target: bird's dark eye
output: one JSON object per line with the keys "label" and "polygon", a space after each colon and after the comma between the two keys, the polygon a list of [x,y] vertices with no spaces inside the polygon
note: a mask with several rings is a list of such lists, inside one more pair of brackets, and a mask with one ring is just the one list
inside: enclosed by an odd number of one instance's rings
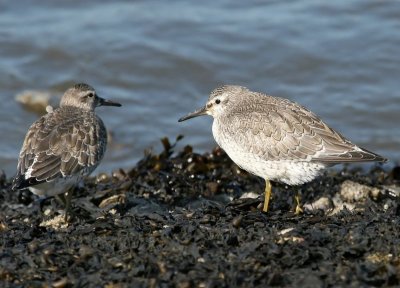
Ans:
{"label": "bird's dark eye", "polygon": [[220,104],[221,101],[218,99],[216,99],[215,102],[216,104]]}
{"label": "bird's dark eye", "polygon": [[94,92],[93,94],[92,92],[88,94],[88,97],[93,97],[94,96]]}

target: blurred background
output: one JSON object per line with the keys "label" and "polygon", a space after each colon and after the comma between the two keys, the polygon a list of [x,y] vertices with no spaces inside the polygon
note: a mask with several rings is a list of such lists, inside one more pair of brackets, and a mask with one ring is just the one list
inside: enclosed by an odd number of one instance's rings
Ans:
{"label": "blurred background", "polygon": [[220,84],[240,84],[254,90],[291,99],[307,107],[355,143],[388,157],[394,162],[400,161],[400,88],[400,2],[370,0],[328,1],[160,1],[0,1],[0,138],[0,166],[10,178],[15,172],[18,154],[27,129],[39,115],[23,108],[15,98],[26,94],[27,90],[50,95],[50,103],[56,106],[64,90],[75,82],[86,82],[95,87],[99,95],[123,103],[122,108],[100,108],[96,110],[113,136],[106,156],[97,172],[109,172],[114,169],[132,167],[143,155],[144,149],[150,148],[157,152],[161,151],[160,138],[166,136],[173,139],[179,134],[185,135],[178,148],[190,143],[198,153],[210,150],[215,146],[211,131],[211,117],[204,117],[181,123],[176,122],[179,117],[205,104],[210,91]]}

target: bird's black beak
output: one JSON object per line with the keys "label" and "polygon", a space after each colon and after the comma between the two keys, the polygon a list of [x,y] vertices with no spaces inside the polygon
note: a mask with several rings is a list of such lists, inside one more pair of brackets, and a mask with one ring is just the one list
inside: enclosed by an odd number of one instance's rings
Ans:
{"label": "bird's black beak", "polygon": [[201,108],[182,117],[177,121],[180,122],[196,117],[208,114],[208,111],[206,106],[205,106]]}
{"label": "bird's black beak", "polygon": [[97,96],[98,98],[98,106],[113,106],[120,107],[123,106],[119,103],[108,100],[105,99]]}

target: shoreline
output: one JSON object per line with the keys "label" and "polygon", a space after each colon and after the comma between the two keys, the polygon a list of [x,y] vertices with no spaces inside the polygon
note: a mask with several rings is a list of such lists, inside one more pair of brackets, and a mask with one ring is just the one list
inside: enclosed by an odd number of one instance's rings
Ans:
{"label": "shoreline", "polygon": [[[124,287],[128,286],[147,287],[171,286],[180,287],[211,287],[292,286],[388,286],[400,284],[400,261],[398,247],[400,216],[400,168],[395,166],[390,172],[376,165],[368,171],[344,168],[338,171],[332,169],[312,182],[296,187],[274,183],[269,213],[262,213],[258,208],[263,201],[264,181],[240,169],[218,148],[208,153],[196,154],[189,145],[173,154],[174,146],[165,137],[162,141],[164,149],[160,154],[147,154],[132,169],[115,171],[110,176],[103,173],[85,180],[84,187],[75,189],[72,204],[75,218],[69,223],[63,223],[63,209],[53,200],[44,201],[43,216],[38,213],[37,197],[28,191],[9,192],[9,180],[3,175],[0,179],[1,196],[0,227],[2,251],[0,255],[0,286],[47,286],[66,287],[86,285],[93,286]],[[304,214],[294,215],[295,196],[298,192],[301,196]]]}

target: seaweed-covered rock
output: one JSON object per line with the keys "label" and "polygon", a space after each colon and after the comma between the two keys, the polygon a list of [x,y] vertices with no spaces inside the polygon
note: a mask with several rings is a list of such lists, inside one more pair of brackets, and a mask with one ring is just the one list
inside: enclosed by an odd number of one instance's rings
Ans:
{"label": "seaweed-covered rock", "polygon": [[[159,154],[146,153],[143,159],[130,169],[114,171],[111,175],[103,174],[86,179],[84,187],[74,190],[73,206],[74,218],[70,223],[63,222],[63,209],[52,198],[42,202],[42,214],[37,198],[28,191],[10,192],[10,183],[3,174],[0,178],[0,244],[0,286],[41,286],[70,287],[74,286],[145,287],[220,287],[285,286],[289,287],[366,286],[400,286],[399,232],[400,214],[398,194],[394,193],[399,185],[396,168],[388,172],[376,166],[367,172],[359,169],[330,170],[319,178],[300,187],[288,187],[274,182],[270,210],[266,215],[258,208],[263,200],[263,180],[240,170],[219,147],[209,153],[197,154],[189,145],[174,155],[175,144],[163,138],[164,151]],[[304,215],[295,215],[293,211],[296,203],[292,197],[300,194],[305,209]],[[351,188],[357,197],[349,197]]]}

